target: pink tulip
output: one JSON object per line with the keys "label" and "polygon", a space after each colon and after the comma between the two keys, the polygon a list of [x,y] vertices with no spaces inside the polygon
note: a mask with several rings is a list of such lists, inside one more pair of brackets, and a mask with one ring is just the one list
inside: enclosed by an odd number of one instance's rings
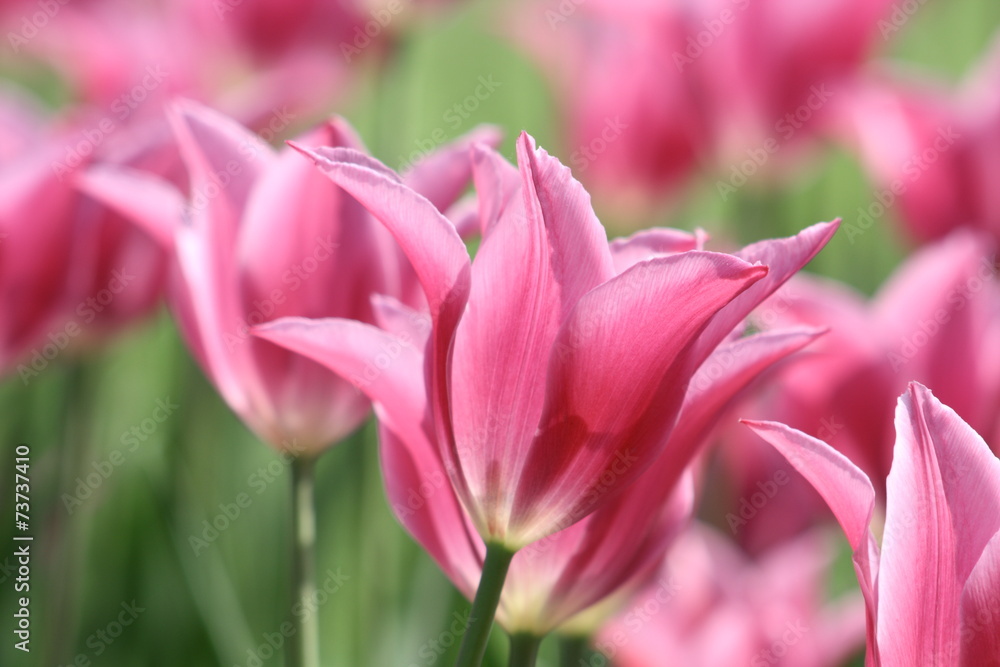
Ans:
{"label": "pink tulip", "polygon": [[[611,202],[633,213],[674,194],[701,165],[718,172],[717,188],[723,199],[761,171],[773,171],[776,164],[789,162],[803,143],[823,129],[844,87],[874,49],[880,35],[879,21],[892,8],[892,0],[831,2],[806,7],[794,0],[710,0],[703,2],[631,0],[591,0],[568,11],[547,2],[529,3],[530,23],[521,16],[516,28],[546,63],[558,88],[567,125],[570,162],[583,179]],[[526,23],[534,28],[524,35]]]}
{"label": "pink tulip", "polygon": [[936,399],[926,387],[913,382],[899,400],[896,409],[896,439],[892,467],[887,484],[888,501],[881,548],[877,547],[871,526],[875,509],[875,492],[870,480],[860,469],[825,443],[777,422],[747,422],[750,427],[779,451],[804,475],[831,508],[854,550],[854,565],[867,606],[868,666],[891,667],[928,664],[961,667],[1000,665],[1000,462],[981,437],[952,410]]}
{"label": "pink tulip", "polygon": [[[721,344],[698,370],[686,394],[677,425],[665,440],[662,453],[629,489],[583,520],[520,551],[512,563],[498,617],[501,624],[511,632],[528,632],[542,637],[594,605],[644,582],[659,566],[668,547],[690,518],[694,497],[691,481],[682,476],[734,397],[768,367],[806,345],[818,335],[815,331],[800,330],[753,336]],[[598,496],[611,490],[615,477],[608,475],[590,492]]]}
{"label": "pink tulip", "polygon": [[[649,572],[690,509],[690,492],[673,492],[709,421],[734,392],[768,364],[808,341],[810,332],[752,341],[708,377],[721,383],[688,406],[683,402],[690,377],[760,301],[786,280],[826,243],[838,223],[817,225],[791,239],[757,244],[740,252],[743,259],[766,262],[770,271],[733,256],[690,250],[700,239],[655,229],[609,246],[582,189],[561,165],[523,135],[518,143],[519,171],[483,147],[475,150],[475,176],[484,240],[472,264],[449,223],[380,164],[351,151],[306,151],[328,175],[363,201],[396,235],[420,276],[430,307],[430,322],[395,302],[379,301],[381,329],[343,320],[286,320],[259,327],[256,333],[319,361],[343,375],[365,378],[362,388],[373,399],[381,425],[382,461],[389,499],[399,519],[467,596],[479,621],[464,636],[459,664],[479,664],[494,614],[512,632],[537,637]],[[677,413],[692,409],[676,441],[667,440]],[[501,270],[528,261],[528,270],[509,278]],[[650,464],[656,467],[622,492]]]}
{"label": "pink tulip", "polygon": [[[891,461],[892,431],[892,404],[912,379],[930,388],[978,430],[991,437],[1000,422],[996,408],[1000,397],[1000,341],[995,334],[1000,318],[1000,284],[996,279],[995,246],[987,237],[960,231],[939,242],[926,247],[904,262],[869,302],[842,284],[797,278],[761,307],[755,318],[763,327],[804,326],[829,327],[830,333],[784,369],[770,396],[760,397],[758,411],[825,440],[858,464],[880,491]],[[734,467],[748,472],[747,479],[762,479],[766,472],[752,472],[751,449],[745,448]]]}
{"label": "pink tulip", "polygon": [[[775,381],[738,410],[745,417],[776,419],[825,441],[856,463],[871,478],[879,497],[884,503],[884,482],[890,466],[893,438],[892,411],[896,398],[913,379],[929,387],[1000,451],[1000,306],[1000,290],[994,266],[995,245],[986,237],[965,231],[924,247],[902,264],[870,300],[838,282],[797,276],[758,309],[752,319],[763,329],[804,326],[829,328],[827,335],[782,367]],[[722,455],[729,486],[734,487],[731,504],[723,510],[725,519],[746,549],[754,551],[788,538],[828,513],[802,479],[774,452],[747,441],[747,434],[734,430],[723,437]],[[776,474],[789,475],[783,495],[794,500],[761,508],[747,506],[761,484],[774,479]]]}
{"label": "pink tulip", "polygon": [[640,221],[644,212],[684,185],[710,150],[712,139],[710,125],[688,78],[679,74],[670,54],[683,51],[686,32],[683,9],[676,3],[626,2],[616,3],[600,1],[580,4],[566,17],[551,3],[532,2],[519,9],[515,30],[544,64],[555,87],[565,125],[568,160],[577,176],[602,200]]}
{"label": "pink tulip", "polygon": [[[697,453],[700,442],[731,398],[767,366],[807,344],[817,335],[806,330],[763,334],[722,344],[700,368],[687,393],[678,426],[664,444],[664,454],[624,493],[588,517],[520,551],[512,564],[496,618],[510,632],[526,631],[542,636],[609,596],[642,582],[658,565],[671,540],[687,521],[693,500],[689,483],[679,486],[682,468]],[[380,374],[364,386],[378,401],[383,472],[391,507],[402,524],[432,556],[460,590],[471,599],[479,579],[484,549],[448,482],[448,471],[431,441],[417,423],[426,408],[420,376],[423,364],[420,352],[428,333],[425,316],[381,299],[378,310],[385,331],[372,335],[358,326],[346,327],[340,357],[326,356],[332,368],[359,377],[376,365],[362,361],[365,355],[393,354],[393,378]],[[618,475],[632,463],[623,457],[589,493],[596,498],[613,490]],[[616,257],[624,258],[643,240],[658,236],[666,242],[669,230],[651,230],[629,243],[612,243]],[[359,351],[347,359],[342,350],[351,347]],[[393,414],[403,414],[408,424],[395,420]],[[397,406],[392,410],[380,406],[391,401]],[[262,335],[278,325],[263,326]]]}
{"label": "pink tulip", "polygon": [[857,221],[845,228],[851,240],[873,225],[883,224],[886,219],[898,219],[914,239],[924,242],[940,238],[956,227],[968,226],[984,230],[1000,239],[1000,196],[993,185],[1000,173],[1000,96],[997,92],[1000,75],[1000,37],[989,54],[958,91],[952,91],[943,83],[902,77],[898,74],[884,73],[861,84],[843,102],[846,135],[859,152],[875,186],[870,204],[858,210]]}
{"label": "pink tulip", "polygon": [[[606,506],[653,461],[664,446],[692,373],[755,305],[820,249],[837,225],[819,225],[788,241],[763,243],[745,250],[747,259],[774,264],[769,275],[733,256],[695,251],[676,253],[677,235],[663,230],[648,231],[611,250],[582,190],[562,167],[524,135],[518,142],[519,172],[485,149],[476,150],[476,179],[484,241],[472,265],[451,226],[379,164],[351,151],[308,151],[331,178],[354,193],[396,234],[421,277],[431,309],[431,332],[414,324],[419,318],[392,307],[382,330],[346,321],[284,321],[260,327],[257,334],[290,347],[348,375],[362,375],[380,353],[392,355],[363,387],[379,407],[388,490],[402,521],[464,591],[477,577],[482,545],[457,528],[465,525],[488,541],[518,548],[575,523],[600,506]],[[661,505],[693,452],[678,447]],[[502,279],[501,266],[527,263],[531,271]],[[407,512],[417,489],[432,511]],[[650,413],[644,408],[654,400],[660,407]],[[441,489],[450,481],[456,498]],[[626,394],[628,401],[608,400]]]}
{"label": "pink tulip", "polygon": [[[59,3],[49,18],[37,1],[0,16],[0,25],[17,57],[15,64],[35,64],[58,75],[66,96],[83,109],[77,113],[104,135],[121,135],[124,128],[152,120],[163,124],[162,108],[178,95],[193,98],[224,110],[255,130],[264,131],[269,120],[277,113],[295,118],[323,113],[347,84],[347,66],[341,57],[331,57],[332,46],[296,49],[260,61],[223,40],[218,34],[238,21],[220,19],[216,10],[227,8],[237,10],[222,0],[218,3],[197,3],[212,16],[201,26],[181,3],[137,3],[120,0],[93,0],[89,2]],[[251,1],[240,16],[252,14]]]}
{"label": "pink tulip", "polygon": [[[663,554],[689,518],[693,498],[689,483],[680,483],[709,435],[735,397],[769,367],[813,341],[821,332],[803,328],[739,338],[742,328],[738,325],[701,365],[688,386],[676,426],[664,439],[661,453],[632,486],[589,517],[521,551],[513,560],[497,619],[510,631],[546,635],[563,623],[605,599],[639,584],[662,562]],[[739,258],[767,263],[771,271],[766,279],[753,288],[759,298],[785,280],[829,239],[836,225],[818,225],[790,239],[761,242],[737,252]],[[661,244],[669,230],[650,230],[610,244],[619,273],[636,263],[670,251]],[[599,496],[612,490],[615,474],[603,477],[590,493]],[[673,252],[690,251],[693,241],[686,247],[674,247]]]}
{"label": "pink tulip", "polygon": [[212,3],[190,0],[184,4],[194,23],[205,33],[223,42],[232,50],[250,55],[257,63],[285,57],[290,53],[312,52],[323,53],[327,59],[349,64],[366,57],[381,55],[392,47],[401,30],[411,23],[414,13],[451,3],[455,0],[410,0],[406,2],[373,2],[365,0],[228,0]]}
{"label": "pink tulip", "polygon": [[[277,317],[292,315],[374,321],[370,296],[383,293],[417,305],[422,298],[413,285],[412,268],[386,231],[346,192],[332,185],[292,148],[275,152],[255,135],[224,116],[190,102],[178,104],[170,115],[191,180],[187,197],[153,177],[111,168],[95,169],[87,175],[87,189],[136,219],[175,249],[176,279],[170,294],[172,308],[189,348],[228,404],[261,439],[276,447],[315,454],[353,431],[368,415],[368,401],[347,378],[336,376],[318,364],[249,334],[249,327]],[[444,208],[460,195],[471,169],[464,143],[444,148],[406,176]],[[337,118],[300,138],[301,145],[362,148],[351,127]],[[496,141],[493,130],[482,130],[472,138]]]}
{"label": "pink tulip", "polygon": [[[752,151],[762,148],[777,159],[778,148],[786,151],[822,129],[839,95],[872,53],[899,29],[887,31],[889,13],[894,9],[894,0],[830,2],[807,8],[794,0],[718,0],[698,5],[703,9],[688,32],[697,38],[686,43],[684,67],[690,67],[710,100],[723,164],[751,157]],[[697,56],[698,40],[705,41],[704,31],[722,33]],[[733,19],[726,24],[724,13],[730,9]]]}
{"label": "pink tulip", "polygon": [[[0,116],[7,118],[0,141],[5,158],[0,169],[0,296],[4,316],[0,325],[0,373],[15,370],[25,384],[41,373],[60,355],[86,347],[150,312],[161,298],[167,262],[165,253],[151,237],[75,187],[73,169],[67,166],[67,156],[78,146],[90,147],[86,154],[73,163],[77,168],[93,159],[94,145],[87,139],[87,125],[59,126],[36,111],[28,118],[26,101],[11,102],[0,100]],[[109,150],[110,141],[98,150]]]}
{"label": "pink tulip", "polygon": [[[617,275],[604,231],[591,211],[587,195],[560,164],[523,135],[518,142],[518,172],[489,151],[477,150],[475,160],[484,241],[473,264],[452,225],[386,168],[353,150],[305,150],[328,176],[359,199],[392,231],[414,266],[429,302],[432,328],[426,351],[428,398],[426,411],[388,418],[405,424],[406,432],[427,429],[423,436],[437,447],[458,498],[484,541],[513,551],[576,522],[615,496],[591,497],[603,474],[615,474],[614,491],[625,487],[653,462],[674,422],[692,373],[762,295],[748,289],[768,272],[732,256],[694,251],[640,262]],[[300,320],[269,326],[262,335],[332,366],[343,363],[328,341],[345,338],[345,321],[308,322]],[[391,400],[384,400],[386,413],[399,409]],[[631,461],[625,470],[612,471],[624,459]],[[390,365],[383,374],[398,373],[401,366]],[[372,341],[387,335],[371,328]],[[525,267],[512,276],[510,267]]]}
{"label": "pink tulip", "polygon": [[595,645],[616,667],[657,667],[666,664],[706,667],[725,665],[820,667],[837,667],[862,645],[865,633],[862,597],[852,594],[825,602],[825,589],[836,550],[828,535],[817,530],[777,546],[751,562],[736,546],[709,528],[695,524],[681,535],[649,585],[627,603],[596,637]]}
{"label": "pink tulip", "polygon": [[252,53],[257,58],[272,58],[278,53],[296,48],[308,41],[316,41],[324,37],[331,47],[351,37],[351,29],[362,22],[361,6],[354,2],[323,2],[319,0],[294,0],[283,2],[272,0],[231,0],[212,4],[188,2],[189,11],[205,32],[230,41],[231,47]]}

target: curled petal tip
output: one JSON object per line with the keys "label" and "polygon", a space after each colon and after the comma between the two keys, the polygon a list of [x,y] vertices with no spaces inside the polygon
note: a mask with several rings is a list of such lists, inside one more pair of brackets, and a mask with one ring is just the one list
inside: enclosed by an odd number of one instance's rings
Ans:
{"label": "curled petal tip", "polygon": [[291,148],[308,157],[315,162],[318,162],[320,158],[311,148],[299,143],[294,140],[287,140],[285,143]]}

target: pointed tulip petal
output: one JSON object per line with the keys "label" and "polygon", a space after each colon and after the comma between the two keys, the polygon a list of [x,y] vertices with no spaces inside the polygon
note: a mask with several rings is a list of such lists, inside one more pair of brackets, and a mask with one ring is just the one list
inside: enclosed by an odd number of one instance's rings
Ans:
{"label": "pointed tulip petal", "polygon": [[450,207],[466,189],[472,177],[472,159],[470,151],[472,145],[479,144],[496,147],[502,139],[502,131],[496,126],[482,126],[450,143],[435,150],[422,159],[403,175],[403,182],[419,194],[427,198],[438,210],[443,211]]}
{"label": "pointed tulip petal", "polygon": [[388,228],[409,258],[423,286],[435,320],[447,318],[441,323],[449,337],[467,298],[469,281],[470,261],[464,245],[451,223],[428,201],[403,185],[396,174],[368,156],[349,149],[310,149],[298,146],[300,151],[312,158],[323,172],[360,202]]}
{"label": "pointed tulip petal", "polygon": [[404,438],[383,423],[379,429],[381,467],[389,503],[397,519],[438,564],[463,595],[472,600],[480,578],[485,551],[484,544],[472,525],[452,489],[436,448],[422,433],[411,432]]}
{"label": "pointed tulip petal", "polygon": [[[427,200],[406,187],[392,172],[361,153],[347,149],[319,149],[315,151],[299,148],[303,153],[311,157],[327,176],[354,197],[388,228],[410,261],[424,290],[434,325],[429,350],[431,400],[444,449],[451,452],[448,460],[456,471],[458,466],[451,426],[450,403],[446,376],[453,334],[467,303],[470,284],[471,263],[465,246],[452,224]],[[460,479],[455,479],[460,489],[465,485]]]}
{"label": "pointed tulip petal", "polygon": [[[186,222],[177,239],[179,264],[188,288],[190,306],[181,306],[195,317],[200,332],[213,332],[203,337],[204,354],[220,370],[231,363],[222,347],[222,334],[236,331],[240,324],[240,308],[236,301],[238,273],[235,252],[242,213],[258,177],[274,159],[274,152],[254,134],[227,117],[195,102],[184,100],[170,108],[169,117],[191,179]],[[243,393],[232,386],[235,376],[219,381],[230,387],[230,394]]]}
{"label": "pointed tulip petal", "polygon": [[480,232],[483,237],[487,237],[495,224],[501,219],[508,207],[521,204],[514,201],[521,187],[521,178],[518,170],[494,150],[484,145],[475,145],[471,148],[473,163],[473,175],[479,206]]}
{"label": "pointed tulip petal", "polygon": [[[522,137],[520,153],[521,202],[511,202],[484,240],[474,263],[468,309],[455,335],[452,384],[463,389],[452,393],[454,428],[461,470],[472,495],[462,500],[482,514],[473,517],[484,534],[504,538],[504,519],[487,526],[483,517],[509,517],[520,471],[543,410],[548,363],[553,343],[563,320],[583,294],[610,278],[613,272],[605,234],[594,216],[584,191],[555,159],[531,147],[527,138]],[[515,261],[522,268],[514,274],[510,269]],[[581,215],[585,225],[594,225],[579,232]]]}
{"label": "pointed tulip petal", "polygon": [[235,348],[235,355],[227,346],[226,338],[239,332],[240,320],[231,296],[234,286],[229,282],[227,274],[216,270],[217,249],[204,225],[195,226],[183,225],[178,228],[175,239],[175,249],[180,279],[184,284],[174,296],[180,329],[193,353],[216,384],[219,392],[234,411],[241,416],[251,415],[249,392],[255,383],[241,378],[237,368],[242,357],[249,353],[241,346]]}
{"label": "pointed tulip petal", "polygon": [[789,238],[761,241],[737,251],[736,256],[752,263],[758,262],[769,267],[768,276],[742,294],[719,313],[699,340],[696,355],[703,358],[741,322],[755,308],[813,258],[830,240],[840,225],[840,219],[825,223],[819,223],[805,229],[798,234]]}
{"label": "pointed tulip petal", "polygon": [[[731,256],[697,251],[641,263],[588,293],[578,303],[559,332],[549,364],[546,402],[538,433],[522,469],[511,522],[527,544],[584,517],[628,485],[650,464],[666,432],[671,428],[686,385],[674,374],[688,363],[688,347],[716,311],[766,274],[766,267],[752,266]],[[613,466],[615,480],[608,493],[593,494],[591,487]]]}
{"label": "pointed tulip petal", "polygon": [[655,228],[638,232],[627,238],[614,239],[610,244],[610,249],[613,259],[616,274],[620,274],[636,263],[659,256],[668,256],[676,253],[702,249],[702,236],[679,230],[664,228]]}
{"label": "pointed tulip petal", "polygon": [[647,505],[661,502],[684,470],[688,468],[708,434],[716,425],[719,417],[742,391],[772,365],[804,348],[823,334],[822,330],[800,328],[763,333],[733,341],[719,347],[699,369],[690,382],[678,420],[663,450],[646,475],[637,482],[638,488],[630,491],[630,495],[643,496]]}
{"label": "pointed tulip petal", "polygon": [[523,132],[517,143],[518,163],[522,178],[525,213],[538,229],[544,224],[552,250],[552,269],[564,291],[563,303],[574,303],[592,288],[615,275],[605,230],[594,213],[589,195],[580,183],[573,178],[570,169],[542,149],[535,147],[533,138]]}
{"label": "pointed tulip petal", "polygon": [[185,203],[181,194],[169,183],[154,175],[125,167],[96,165],[77,177],[77,186],[84,192],[136,223],[164,248],[173,248],[175,231],[183,220]]}
{"label": "pointed tulip petal", "polygon": [[868,609],[869,634],[873,632],[878,600],[875,583],[878,567],[878,552],[870,527],[875,505],[875,491],[868,477],[844,456],[823,442],[780,423],[749,421],[742,421],[787,459],[817,491],[830,508],[843,530],[854,552],[855,568]]}
{"label": "pointed tulip petal", "polygon": [[913,382],[897,404],[896,419],[897,438],[892,466],[887,482],[887,511],[878,581],[880,608],[877,640],[881,653],[900,664],[919,664],[928,655],[955,662],[960,654],[960,599],[963,586],[988,542],[1000,528],[1000,462],[983,440],[949,408],[943,405],[924,387]]}
{"label": "pointed tulip petal", "polygon": [[373,326],[352,320],[333,318],[315,320],[294,317],[281,319],[252,328],[253,335],[286,348],[315,361],[349,381],[380,406],[380,416],[392,430],[403,435],[424,423],[427,407],[420,352],[408,342]]}
{"label": "pointed tulip petal", "polygon": [[274,151],[255,134],[224,115],[192,101],[184,100],[174,104],[169,113],[169,118],[174,129],[182,156],[191,176],[191,204],[195,209],[204,208],[213,211],[214,224],[224,227],[224,240],[231,241],[235,236],[240,213],[247,202],[257,177],[274,160]]}
{"label": "pointed tulip petal", "polygon": [[[275,313],[267,319],[290,315],[309,317],[348,317],[370,322],[371,316],[366,300],[359,303],[358,295],[393,292],[389,277],[394,267],[393,254],[398,252],[388,232],[352,197],[335,185],[298,151],[287,147],[277,155],[272,165],[259,176],[242,217],[238,250],[244,288],[242,298],[247,310],[252,312],[254,302],[272,300],[275,286],[280,286],[281,297]],[[303,146],[328,146],[343,139],[346,129],[327,123],[296,140]],[[319,285],[337,285],[337,289],[315,289]]]}
{"label": "pointed tulip petal", "polygon": [[391,296],[375,294],[372,298],[372,306],[374,311],[376,324],[385,331],[410,342],[419,350],[424,350],[431,331],[431,320],[429,314],[410,308]]}

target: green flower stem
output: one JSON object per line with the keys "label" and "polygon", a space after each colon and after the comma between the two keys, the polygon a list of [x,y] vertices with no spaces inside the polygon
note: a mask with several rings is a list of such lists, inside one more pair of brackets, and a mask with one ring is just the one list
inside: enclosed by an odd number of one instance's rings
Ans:
{"label": "green flower stem", "polygon": [[470,624],[463,638],[456,667],[479,667],[483,659],[496,611],[514,552],[500,544],[488,544],[482,574],[470,615]]}
{"label": "green flower stem", "polygon": [[[316,591],[316,556],[315,552],[316,532],[314,477],[316,459],[308,455],[301,455],[292,460],[292,517],[294,529],[292,575],[292,608],[304,600],[314,599]],[[292,613],[294,633],[290,638],[287,647],[288,667],[320,667],[319,650],[319,632],[318,613],[297,614]]]}
{"label": "green flower stem", "polygon": [[589,641],[587,637],[577,635],[573,636],[564,636],[560,638],[560,667],[578,667],[589,664],[590,653],[588,650]]}
{"label": "green flower stem", "polygon": [[509,667],[534,667],[536,663],[540,646],[543,639],[542,637],[526,633],[517,633],[510,636],[510,653],[508,663]]}

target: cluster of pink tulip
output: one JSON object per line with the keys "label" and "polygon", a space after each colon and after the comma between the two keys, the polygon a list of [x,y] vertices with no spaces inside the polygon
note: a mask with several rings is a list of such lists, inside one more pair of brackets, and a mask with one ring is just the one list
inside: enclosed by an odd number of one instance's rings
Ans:
{"label": "cluster of pink tulip", "polygon": [[[1000,666],[1000,372],[999,189],[991,181],[1000,160],[1000,58],[990,56],[960,93],[937,92],[867,64],[876,40],[901,29],[891,2],[796,3],[792,0],[616,1],[533,3],[518,10],[541,17],[514,38],[541,58],[562,89],[573,171],[521,132],[513,164],[497,150],[503,138],[495,127],[479,127],[398,173],[370,155],[354,129],[339,116],[317,124],[277,149],[271,140],[334,106],[355,77],[354,58],[383,61],[418,8],[329,2],[242,0],[142,4],[45,2],[2,4],[0,22],[14,50],[67,80],[75,104],[56,116],[11,87],[0,91],[0,368],[27,384],[63,352],[78,353],[166,300],[191,353],[225,402],[262,441],[294,457],[293,475],[308,482],[315,459],[375,414],[384,487],[397,519],[473,605],[457,664],[480,665],[494,620],[511,636],[511,665],[533,665],[542,639],[553,634],[603,652],[578,654],[581,665],[841,665],[866,645],[868,666]],[[846,140],[869,170],[881,212],[867,210],[730,252],[707,250],[705,233],[653,227],[610,242],[580,178],[623,216],[636,219],[676,199],[701,167],[718,172],[713,188],[725,199],[755,173],[795,163],[824,132]],[[891,206],[922,246],[870,300],[839,283],[798,273],[837,234],[860,235]],[[860,592],[829,599],[824,588],[839,546],[823,527],[831,512],[848,538]],[[315,624],[300,631],[290,665],[319,665]],[[299,547],[310,548],[309,497],[299,498]],[[708,497],[720,529],[692,519]]]}

